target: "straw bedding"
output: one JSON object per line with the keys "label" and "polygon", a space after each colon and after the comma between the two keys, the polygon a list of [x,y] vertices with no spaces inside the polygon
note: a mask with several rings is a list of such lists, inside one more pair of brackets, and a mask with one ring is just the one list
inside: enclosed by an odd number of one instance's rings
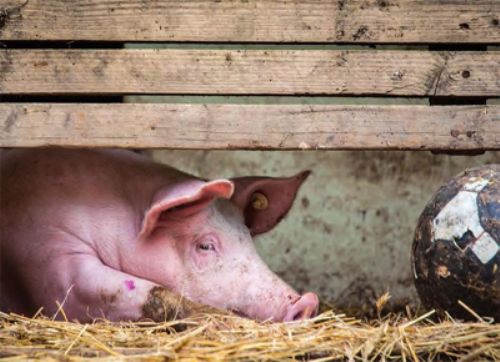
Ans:
{"label": "straw bedding", "polygon": [[0,313],[0,357],[9,360],[41,359],[48,360],[118,360],[129,359],[201,361],[260,360],[315,360],[319,361],[344,360],[356,361],[361,360],[460,360],[464,361],[487,360],[500,361],[500,324],[493,324],[482,321],[471,323],[463,323],[448,319],[438,323],[430,320],[431,312],[416,318],[393,315],[373,321],[366,322],[328,311],[311,320],[286,324],[278,323],[260,323],[234,316],[222,315],[209,315],[172,322],[158,323],[113,323],[101,321],[86,325],[56,320],[41,316],[30,318],[12,314]]}

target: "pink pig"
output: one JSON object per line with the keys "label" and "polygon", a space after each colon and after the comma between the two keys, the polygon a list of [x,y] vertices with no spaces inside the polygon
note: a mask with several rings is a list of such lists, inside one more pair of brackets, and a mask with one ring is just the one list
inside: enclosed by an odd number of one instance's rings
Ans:
{"label": "pink pig", "polygon": [[153,162],[141,155],[123,150],[79,150],[49,148],[43,149],[2,151],[0,180],[1,310],[30,314],[42,306],[46,315],[55,313],[60,302],[68,318],[84,322],[103,317],[114,320],[166,319],[185,316],[209,306],[259,320],[290,321],[315,316],[318,306],[318,297],[312,293],[300,295],[271,271],[259,257],[251,237],[272,229],[290,209],[298,189],[309,173],[304,172],[290,178],[246,177],[205,181]]}

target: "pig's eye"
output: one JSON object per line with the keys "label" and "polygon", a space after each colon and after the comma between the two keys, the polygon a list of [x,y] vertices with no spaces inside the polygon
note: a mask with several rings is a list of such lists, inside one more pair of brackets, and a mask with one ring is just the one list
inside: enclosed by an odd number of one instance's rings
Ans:
{"label": "pig's eye", "polygon": [[212,233],[207,233],[209,234],[202,235],[194,241],[194,249],[199,257],[216,256],[221,251],[219,241],[217,236]]}
{"label": "pig's eye", "polygon": [[209,233],[207,234],[201,235],[197,238],[189,249],[191,254],[192,259],[197,269],[202,270],[208,267],[219,257],[219,253],[221,253],[222,249],[221,243],[217,236],[213,233]]}
{"label": "pig's eye", "polygon": [[197,249],[202,252],[204,252],[215,251],[215,247],[214,243],[210,242],[211,241],[203,242],[203,241],[196,244],[196,249]]}
{"label": "pig's eye", "polygon": [[207,242],[201,242],[197,244],[197,249],[204,252],[213,251],[215,251],[215,247],[213,243]]}

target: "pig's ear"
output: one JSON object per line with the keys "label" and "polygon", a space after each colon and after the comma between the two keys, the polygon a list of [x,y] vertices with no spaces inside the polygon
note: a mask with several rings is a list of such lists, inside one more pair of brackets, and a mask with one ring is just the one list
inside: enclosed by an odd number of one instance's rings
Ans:
{"label": "pig's ear", "polygon": [[252,177],[244,177],[232,179],[235,185],[235,189],[232,200],[235,204],[243,210],[245,223],[253,236],[271,230],[285,216],[290,209],[300,186],[310,174],[310,171],[304,171],[292,177],[288,178]]}
{"label": "pig's ear", "polygon": [[155,194],[149,208],[145,212],[141,230],[138,236],[139,240],[144,240],[158,226],[169,219],[181,219],[192,215],[200,211],[217,198],[223,198],[228,199],[232,196],[234,189],[233,182],[223,179],[207,182],[200,180],[185,180],[175,184],[166,186],[158,190]]}

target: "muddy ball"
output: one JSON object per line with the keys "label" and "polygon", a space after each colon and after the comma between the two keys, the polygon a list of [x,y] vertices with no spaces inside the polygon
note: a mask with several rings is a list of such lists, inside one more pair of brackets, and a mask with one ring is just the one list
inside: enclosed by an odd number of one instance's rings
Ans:
{"label": "muddy ball", "polygon": [[467,320],[474,319],[473,314],[467,310],[467,306],[480,316],[494,318],[496,322],[500,321],[500,164],[482,166],[467,170],[457,176],[441,187],[426,206],[419,219],[412,248],[412,260],[415,284],[420,298],[424,306],[429,309],[436,309],[439,316],[444,316],[446,311],[453,317]]}

